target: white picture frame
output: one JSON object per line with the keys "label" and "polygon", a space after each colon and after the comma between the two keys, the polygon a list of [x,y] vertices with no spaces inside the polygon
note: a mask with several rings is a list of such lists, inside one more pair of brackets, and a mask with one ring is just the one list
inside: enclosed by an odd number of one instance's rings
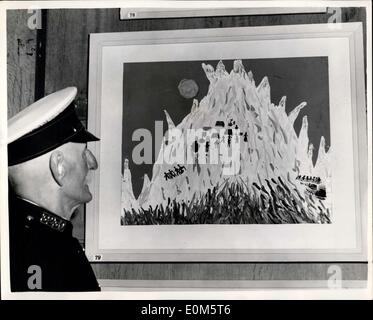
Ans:
{"label": "white picture frame", "polygon": [[[94,173],[91,185],[93,199],[86,207],[86,253],[89,260],[94,262],[115,261],[225,261],[367,261],[367,144],[363,42],[361,23],[326,24],[208,29],[90,34],[88,113],[88,129],[102,140],[98,143],[90,143],[89,147],[98,159],[99,169]],[[121,226],[119,222],[121,158],[121,140],[123,101],[123,62],[132,62],[240,59],[295,57],[306,57],[327,55],[329,63],[330,128],[334,159],[333,170],[333,209],[335,220],[331,225],[195,225]]]}

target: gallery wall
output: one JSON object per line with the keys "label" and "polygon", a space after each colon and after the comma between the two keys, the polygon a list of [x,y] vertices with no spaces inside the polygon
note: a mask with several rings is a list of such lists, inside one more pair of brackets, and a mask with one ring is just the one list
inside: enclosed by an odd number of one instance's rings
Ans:
{"label": "gallery wall", "polygon": [[34,101],[35,79],[36,35],[36,30],[29,29],[27,25],[28,14],[26,10],[19,10],[15,11],[7,11],[7,67],[8,107],[8,118],[13,116],[25,107]]}
{"label": "gallery wall", "polygon": [[[155,30],[238,27],[295,24],[326,23],[334,11],[323,13],[287,15],[218,17],[181,18],[175,19],[151,19],[119,21],[119,9],[64,9],[46,11],[43,23],[44,29],[40,32],[28,28],[25,22],[28,14],[25,10],[9,11],[7,16],[8,36],[8,117],[12,116],[32,102],[35,97],[35,87],[47,94],[69,86],[78,87],[77,103],[79,116],[84,123],[87,117],[89,34],[104,32],[125,32]],[[329,277],[328,271],[332,263],[94,263],[93,267],[98,278],[103,279],[151,280],[309,280],[323,280]],[[344,280],[366,280],[367,268],[366,263],[337,263],[342,269]],[[35,77],[36,59],[35,44],[39,35],[44,35],[45,63],[45,75]],[[365,11],[358,8],[343,8],[341,18],[343,22],[365,21]],[[74,234],[84,246],[84,208],[82,207],[74,219]]]}

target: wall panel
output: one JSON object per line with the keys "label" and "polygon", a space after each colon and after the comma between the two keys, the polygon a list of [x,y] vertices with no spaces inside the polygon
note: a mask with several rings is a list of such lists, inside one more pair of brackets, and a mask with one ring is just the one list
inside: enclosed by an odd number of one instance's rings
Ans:
{"label": "wall panel", "polygon": [[31,30],[28,26],[28,22],[32,15],[25,10],[7,10],[7,68],[8,112],[8,118],[13,116],[34,101],[35,77],[36,38],[36,30]]}

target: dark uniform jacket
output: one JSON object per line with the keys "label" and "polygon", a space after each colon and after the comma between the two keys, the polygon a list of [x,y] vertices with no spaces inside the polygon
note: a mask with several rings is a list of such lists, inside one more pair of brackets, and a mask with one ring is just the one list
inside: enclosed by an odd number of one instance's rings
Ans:
{"label": "dark uniform jacket", "polygon": [[11,291],[20,291],[38,290],[45,291],[99,291],[100,289],[92,269],[78,240],[72,236],[72,223],[40,207],[11,194],[9,198],[10,248]]}

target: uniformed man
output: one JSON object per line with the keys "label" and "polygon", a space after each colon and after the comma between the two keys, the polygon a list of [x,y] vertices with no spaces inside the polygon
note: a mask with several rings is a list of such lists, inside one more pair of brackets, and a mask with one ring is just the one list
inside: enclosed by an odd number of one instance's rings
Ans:
{"label": "uniformed man", "polygon": [[77,92],[76,88],[70,87],[54,93],[36,102],[16,115],[8,121],[8,150],[10,257],[11,291],[41,290],[46,291],[95,291],[100,290],[92,269],[77,239],[72,236],[72,225],[70,220],[75,210],[81,205],[90,201],[92,197],[88,185],[88,177],[91,170],[98,169],[95,157],[86,147],[86,142],[100,140],[84,129],[76,114],[73,102]]}

